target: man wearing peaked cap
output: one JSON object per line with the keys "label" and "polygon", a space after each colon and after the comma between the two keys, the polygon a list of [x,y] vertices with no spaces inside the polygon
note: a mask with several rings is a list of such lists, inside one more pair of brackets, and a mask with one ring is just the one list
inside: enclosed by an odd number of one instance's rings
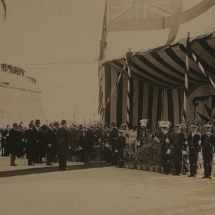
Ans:
{"label": "man wearing peaked cap", "polygon": [[170,170],[170,150],[171,146],[170,137],[171,139],[170,134],[168,130],[170,122],[160,121],[159,125],[161,128],[162,133],[161,136],[161,141],[160,139],[161,145],[161,160],[162,170],[163,168],[162,173],[169,174]]}
{"label": "man wearing peaked cap", "polygon": [[190,175],[187,177],[195,177],[195,176],[197,173],[197,164],[198,154],[200,150],[199,144],[200,140],[200,136],[197,132],[197,128],[199,128],[195,125],[191,125],[191,132],[188,136],[187,138],[186,145],[188,145],[189,151],[189,155],[190,171]]}
{"label": "man wearing peaked cap", "polygon": [[139,147],[142,147],[143,144],[148,135],[147,130],[147,125],[149,120],[147,119],[142,119],[138,122],[140,122],[140,127],[138,131],[138,143]]}
{"label": "man wearing peaked cap", "polygon": [[211,125],[204,125],[204,126],[206,133],[201,136],[201,143],[203,158],[205,174],[203,178],[207,178],[211,179],[211,174],[212,168],[211,164],[213,157],[214,149],[215,139],[214,135],[210,133]]}
{"label": "man wearing peaked cap", "polygon": [[181,172],[182,158],[182,149],[184,145],[185,141],[185,137],[184,132],[183,134],[181,130],[181,126],[182,125],[179,124],[175,125],[175,131],[173,135],[172,141],[173,145],[173,153],[174,167],[175,175],[177,175],[179,176]]}

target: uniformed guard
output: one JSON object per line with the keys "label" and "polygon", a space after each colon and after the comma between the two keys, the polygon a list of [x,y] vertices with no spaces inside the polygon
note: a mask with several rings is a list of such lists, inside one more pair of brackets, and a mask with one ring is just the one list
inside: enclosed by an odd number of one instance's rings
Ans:
{"label": "uniformed guard", "polygon": [[112,122],[110,126],[109,135],[109,139],[111,150],[112,150],[111,165],[117,165],[117,160],[115,155],[115,151],[117,146],[118,134],[118,130],[114,122]]}
{"label": "uniformed guard", "polygon": [[182,126],[181,124],[177,124],[176,126],[175,124],[175,132],[174,132],[172,141],[173,145],[173,153],[174,169],[174,174],[179,176],[181,172],[182,156],[182,148],[185,143],[185,136],[183,132],[182,131]]}
{"label": "uniformed guard", "polygon": [[197,132],[198,127],[195,125],[191,125],[190,128],[191,128],[191,132],[187,137],[186,145],[188,145],[189,151],[189,157],[190,171],[190,175],[187,177],[195,177],[195,176],[197,173],[197,164],[198,154],[200,149],[199,145],[200,141],[200,136]]}
{"label": "uniformed guard", "polygon": [[161,131],[162,131],[160,143],[161,143],[161,158],[162,172],[160,173],[166,174],[166,175],[170,173],[170,160],[171,144],[170,140],[171,138],[170,134],[168,130],[169,126],[170,126],[170,122],[168,121],[160,121],[159,126],[161,127]]}
{"label": "uniformed guard", "polygon": [[215,139],[214,135],[210,132],[211,128],[211,125],[204,125],[204,126],[206,133],[201,136],[201,143],[203,158],[205,174],[202,178],[207,178],[211,179],[211,174],[212,168],[211,161],[212,163],[214,149]]}

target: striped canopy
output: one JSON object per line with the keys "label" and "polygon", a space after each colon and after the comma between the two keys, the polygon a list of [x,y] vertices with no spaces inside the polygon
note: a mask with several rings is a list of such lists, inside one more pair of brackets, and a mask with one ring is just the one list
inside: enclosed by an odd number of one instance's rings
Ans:
{"label": "striped canopy", "polygon": [[[197,56],[199,61],[202,65],[208,75],[210,75],[213,80],[215,80],[215,33],[211,33],[211,34],[191,39],[189,44],[186,48],[186,40],[184,39],[177,43],[170,45],[159,47],[155,49],[150,50],[146,52],[137,52],[132,54],[131,61],[131,74],[133,78],[152,84],[158,87],[169,89],[184,87],[184,76],[186,68],[186,52],[188,52],[190,69],[189,67],[189,86],[197,86],[202,85],[209,82],[208,78],[203,74],[198,65],[194,60],[191,53],[193,52]],[[124,58],[112,60],[105,63],[118,71],[122,71],[126,63]]]}

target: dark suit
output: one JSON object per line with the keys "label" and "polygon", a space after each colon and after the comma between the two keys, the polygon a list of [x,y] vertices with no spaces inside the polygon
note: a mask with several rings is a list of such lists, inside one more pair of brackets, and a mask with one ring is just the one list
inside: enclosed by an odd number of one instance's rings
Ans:
{"label": "dark suit", "polygon": [[59,169],[61,170],[65,170],[66,168],[66,163],[68,151],[68,147],[70,140],[70,136],[69,132],[66,128],[62,127],[57,131],[56,137],[57,135],[58,143],[58,151],[59,165]]}
{"label": "dark suit", "polygon": [[118,159],[118,163],[119,167],[122,167],[123,166],[123,162],[122,159],[123,161],[123,156],[126,145],[126,140],[124,136],[119,136],[118,139],[117,144],[118,156],[119,154]]}
{"label": "dark suit", "polygon": [[11,157],[10,163],[11,165],[15,165],[15,161],[18,150],[18,146],[20,139],[20,132],[17,130],[13,128],[9,131],[9,146]]}
{"label": "dark suit", "polygon": [[81,153],[81,162],[84,162],[85,153],[84,152],[84,148],[83,150],[85,143],[86,140],[85,135],[82,134],[79,139],[79,147],[81,147],[82,148]]}
{"label": "dark suit", "polygon": [[178,175],[181,173],[182,156],[182,148],[185,142],[185,137],[184,133],[180,133],[182,132],[178,133],[174,133],[173,139],[172,143],[173,141],[173,154],[174,164],[175,174]]}
{"label": "dark suit", "polygon": [[115,151],[117,146],[118,134],[118,129],[115,127],[113,127],[113,128],[109,130],[109,140],[112,152],[111,159],[111,165],[115,165],[117,164],[117,160],[115,156]]}
{"label": "dark suit", "polygon": [[26,136],[24,136],[27,141],[26,146],[28,161],[28,165],[32,165],[34,163],[34,159],[35,151],[36,147],[37,137],[34,130],[29,128],[29,129],[26,130],[25,135]]}
{"label": "dark suit", "polygon": [[171,139],[170,136],[169,132],[165,133],[166,134],[162,133],[161,136],[161,162],[163,169],[163,173],[168,174],[169,174],[170,170],[170,154],[167,154],[168,148],[170,151],[171,147],[171,143],[167,143],[166,140],[169,139],[169,140]]}
{"label": "dark suit", "polygon": [[36,163],[42,163],[42,157],[44,157],[44,146],[45,136],[41,129],[40,128],[36,128],[35,126],[34,130],[36,137],[37,141],[36,142],[35,154],[35,158],[34,158]]}
{"label": "dark suit", "polygon": [[46,133],[46,145],[47,159],[46,163],[47,165],[51,164],[53,152],[53,148],[56,144],[56,136],[54,132],[54,130],[53,130],[50,128],[49,128]]}
{"label": "dark suit", "polygon": [[212,168],[211,164],[213,157],[213,153],[215,141],[215,138],[213,134],[208,134],[210,135],[205,134],[201,136],[201,142],[203,158],[205,174],[205,177],[210,177],[211,175]]}
{"label": "dark suit", "polygon": [[3,157],[4,156],[9,156],[9,152],[10,154],[9,149],[9,131],[6,129],[3,133],[3,145],[4,149],[3,147],[4,153]]}
{"label": "dark suit", "polygon": [[189,155],[190,172],[191,177],[192,176],[195,176],[197,172],[197,164],[198,154],[200,147],[199,148],[200,135],[196,134],[189,134],[188,137],[187,141],[188,139]]}
{"label": "dark suit", "polygon": [[93,151],[94,135],[94,133],[92,129],[91,128],[86,131],[85,141],[84,148],[85,157],[84,161],[86,165],[87,164],[89,163],[89,158],[91,154]]}

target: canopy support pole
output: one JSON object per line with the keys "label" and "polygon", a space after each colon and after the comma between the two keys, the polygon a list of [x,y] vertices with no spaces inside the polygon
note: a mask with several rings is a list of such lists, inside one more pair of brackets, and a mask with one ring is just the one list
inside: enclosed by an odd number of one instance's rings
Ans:
{"label": "canopy support pole", "polygon": [[[131,88],[130,90],[131,73],[130,67],[131,65],[131,61],[132,51],[131,53],[129,48],[129,52],[126,53],[126,62],[128,73],[128,81],[127,96],[127,115],[125,116],[127,116],[126,120],[127,118],[126,123],[129,131],[130,127],[130,113],[131,115],[130,108],[130,92]],[[128,138],[128,134],[127,132],[127,136]]]}
{"label": "canopy support pole", "polygon": [[188,85],[189,79],[188,81],[189,69],[189,63],[188,48],[190,38],[190,34],[188,31],[188,36],[187,40],[186,49],[187,50],[186,53],[186,63],[185,76],[185,80],[184,95],[183,110],[183,123],[185,123],[187,119],[187,105],[188,89]]}

